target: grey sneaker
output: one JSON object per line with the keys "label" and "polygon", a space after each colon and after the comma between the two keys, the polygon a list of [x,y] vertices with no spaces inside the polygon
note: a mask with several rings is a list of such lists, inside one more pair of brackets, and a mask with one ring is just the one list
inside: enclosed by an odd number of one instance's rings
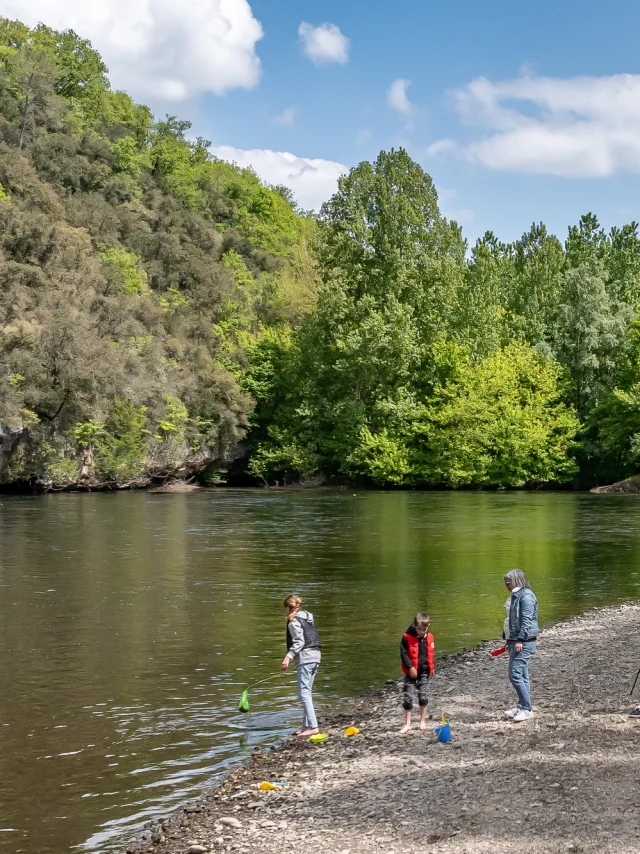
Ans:
{"label": "grey sneaker", "polygon": [[633,711],[629,713],[629,717],[633,717],[640,718],[640,705],[638,705]]}
{"label": "grey sneaker", "polygon": [[503,713],[505,717],[511,719],[515,718],[515,717],[520,710],[519,707],[515,707],[512,709],[507,710]]}

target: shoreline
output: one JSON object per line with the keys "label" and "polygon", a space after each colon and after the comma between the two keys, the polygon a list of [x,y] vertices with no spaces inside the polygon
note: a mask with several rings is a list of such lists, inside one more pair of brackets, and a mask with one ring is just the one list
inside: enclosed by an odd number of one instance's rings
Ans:
{"label": "shoreline", "polygon": [[555,483],[538,486],[532,485],[517,487],[480,486],[448,487],[444,485],[422,485],[418,487],[400,487],[389,484],[381,485],[370,483],[351,483],[339,481],[328,481],[308,483],[294,482],[285,484],[235,483],[206,484],[193,477],[182,479],[178,478],[165,480],[150,477],[137,482],[126,483],[110,482],[80,482],[61,487],[56,487],[20,482],[0,482],[0,497],[35,497],[59,494],[125,494],[136,493],[159,494],[184,494],[192,492],[231,492],[248,490],[281,493],[311,493],[343,491],[401,493],[511,494],[515,493],[534,494],[580,494],[629,496],[640,493],[640,475],[612,484],[593,487],[585,486],[577,487]]}
{"label": "shoreline", "polygon": [[[501,715],[514,702],[503,656],[494,660],[487,654],[495,641],[440,658],[429,693],[430,728],[419,734],[416,721],[411,734],[399,736],[402,717],[397,679],[344,705],[346,710],[322,719],[322,730],[330,736],[321,746],[289,739],[260,750],[193,803],[149,825],[147,832],[126,848],[128,854],[204,854],[208,852],[319,854],[476,854],[558,854],[564,852],[636,854],[640,847],[640,721],[627,718],[628,711],[640,700],[640,688],[631,700],[627,696],[640,661],[640,602],[597,608],[544,629],[531,670],[535,718],[519,725],[504,720]],[[452,744],[438,744],[432,731],[443,711],[451,720]],[[263,792],[256,787],[263,780],[291,783],[288,789]],[[362,734],[347,739],[342,730],[351,725],[359,726]]]}

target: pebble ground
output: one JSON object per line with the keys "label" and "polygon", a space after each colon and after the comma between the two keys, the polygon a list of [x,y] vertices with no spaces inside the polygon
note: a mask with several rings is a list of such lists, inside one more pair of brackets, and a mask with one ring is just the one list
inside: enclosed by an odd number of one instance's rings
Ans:
{"label": "pebble ground", "polygon": [[[327,741],[321,746],[291,739],[278,749],[256,753],[248,764],[232,773],[221,786],[172,816],[159,818],[127,851],[131,854],[204,854],[211,851],[244,854],[512,854],[610,854],[640,853],[640,721],[626,716],[634,704],[627,695],[640,662],[640,605],[628,604],[594,611],[556,625],[543,633],[531,668],[535,718],[519,725],[502,720],[502,711],[516,704],[506,674],[506,655],[493,660],[484,646],[441,661],[431,685],[430,712],[434,718],[427,733],[398,734],[402,719],[398,684],[390,684],[375,695],[359,699],[326,723]],[[451,720],[452,744],[437,743],[432,730],[443,711]],[[264,779],[291,782],[285,791],[260,792],[256,786]],[[343,730],[354,723],[362,734],[348,739]]]}

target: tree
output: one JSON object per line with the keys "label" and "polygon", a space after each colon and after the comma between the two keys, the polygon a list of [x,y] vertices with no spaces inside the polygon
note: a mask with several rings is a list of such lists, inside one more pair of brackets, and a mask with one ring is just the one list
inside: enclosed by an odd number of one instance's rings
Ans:
{"label": "tree", "polygon": [[437,196],[430,177],[402,150],[381,153],[375,163],[361,163],[339,181],[338,191],[321,210],[316,253],[321,278],[315,311],[299,330],[298,405],[284,404],[284,411],[298,411],[295,429],[290,419],[279,434],[291,439],[291,430],[296,429],[305,447],[314,442],[326,470],[349,472],[349,459],[364,425],[376,429],[416,406],[429,381],[429,348],[443,327],[454,323],[454,307],[463,276],[464,243],[457,227],[441,218],[437,204]]}
{"label": "tree", "polygon": [[609,249],[609,244],[607,237],[596,216],[592,212],[582,216],[578,225],[570,227],[565,245],[566,256],[568,265],[574,268],[592,264],[598,261],[605,262]]}
{"label": "tree", "polygon": [[149,109],[110,89],[103,62],[90,44],[72,32],[59,33],[42,26],[32,29],[0,18],[0,427],[21,437],[10,465],[3,467],[2,477],[67,487],[80,478],[143,482],[154,473],[230,460],[246,432],[253,403],[244,381],[253,347],[272,329],[286,333],[313,305],[317,272],[309,248],[315,227],[314,219],[300,217],[281,193],[264,186],[253,172],[214,159],[205,140],[186,139],[189,123],[172,116],[154,126]]}
{"label": "tree", "polygon": [[640,310],[640,240],[638,236],[638,225],[635,221],[627,225],[612,228],[610,234],[610,249],[606,262],[608,277],[608,290],[612,298],[617,301],[626,303],[632,307],[636,313]]}
{"label": "tree", "polygon": [[556,319],[566,263],[565,253],[560,242],[555,236],[549,235],[544,223],[534,225],[514,245],[514,274],[511,291],[507,295],[506,306],[508,311],[510,332],[514,337],[521,337],[533,345],[548,341]]}
{"label": "tree", "polygon": [[558,383],[561,368],[552,361],[544,360],[525,344],[513,344],[474,365],[465,350],[442,341],[435,352],[441,378],[419,415],[394,433],[386,429],[377,434],[364,427],[360,444],[350,459],[354,468],[379,483],[496,486],[514,487],[534,483],[560,482],[570,479],[578,471],[573,456],[574,440],[579,424],[574,412],[561,402]]}
{"label": "tree", "polygon": [[611,300],[607,292],[603,262],[595,258],[589,262],[569,269],[565,272],[554,335],[554,347],[559,361],[565,368],[571,383],[569,396],[582,420],[596,404],[602,393],[611,383],[621,356],[620,345],[632,316],[630,308],[624,303],[616,304]]}
{"label": "tree", "polygon": [[26,142],[28,134],[33,132],[37,125],[61,113],[63,102],[55,95],[55,67],[45,54],[31,48],[22,48],[9,57],[6,61],[8,88],[18,102],[19,108],[19,127],[18,150],[22,150]]}
{"label": "tree", "polygon": [[345,293],[355,302],[366,295],[383,300],[392,294],[401,301],[410,301],[424,283],[432,258],[436,255],[443,229],[437,201],[437,194],[431,178],[412,160],[404,149],[380,153],[375,163],[362,162],[339,180],[338,191],[322,208],[319,219],[320,231],[318,249],[318,258],[326,280],[338,280]]}
{"label": "tree", "polygon": [[475,355],[482,357],[499,349],[506,335],[505,322],[505,295],[510,291],[513,274],[513,254],[510,247],[500,242],[492,232],[487,232],[482,238],[478,239],[472,251],[470,260],[466,268],[465,285],[460,295],[459,302],[460,341]]}

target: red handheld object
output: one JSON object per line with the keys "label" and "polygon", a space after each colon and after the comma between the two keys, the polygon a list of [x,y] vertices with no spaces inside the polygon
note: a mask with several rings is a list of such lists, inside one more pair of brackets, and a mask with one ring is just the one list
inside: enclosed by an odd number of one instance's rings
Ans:
{"label": "red handheld object", "polygon": [[496,657],[501,655],[505,653],[507,650],[507,646],[505,645],[497,649],[491,651],[490,654],[492,657]]}

